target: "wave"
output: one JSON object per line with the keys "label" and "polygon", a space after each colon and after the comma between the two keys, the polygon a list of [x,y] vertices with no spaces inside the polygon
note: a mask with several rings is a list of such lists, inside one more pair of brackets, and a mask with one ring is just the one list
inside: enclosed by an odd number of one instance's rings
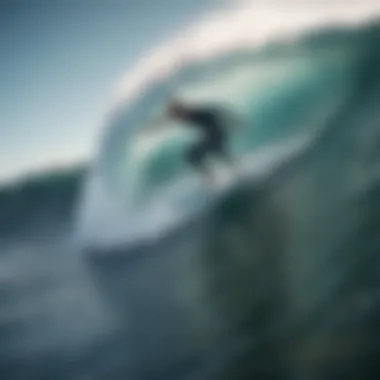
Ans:
{"label": "wave", "polygon": [[8,185],[4,185],[0,190],[0,237],[20,234],[22,230],[31,232],[33,228],[40,229],[42,223],[49,223],[56,224],[65,221],[71,221],[75,216],[76,204],[84,176],[85,170],[82,166],[63,171],[59,170],[34,176]]}
{"label": "wave", "polygon": [[[309,107],[304,118],[286,114],[295,112],[287,102],[296,90],[291,85],[297,76],[293,77],[286,89],[287,95],[269,103],[272,111],[276,105],[281,111],[271,124],[266,117],[256,145],[240,156],[247,165],[245,177],[202,206],[199,213],[185,222],[177,223],[174,230],[159,232],[155,238],[131,243],[127,231],[117,230],[114,236],[104,233],[105,223],[95,233],[111,239],[93,239],[88,260],[107,297],[112,298],[127,318],[131,309],[122,305],[127,298],[132,304],[135,315],[129,338],[145,342],[149,349],[130,353],[129,361],[137,373],[158,378],[158,373],[168,373],[180,363],[188,363],[192,357],[196,360],[188,378],[222,379],[241,378],[292,378],[307,379],[320,372],[323,378],[345,379],[348,372],[352,378],[375,379],[376,362],[378,322],[379,212],[380,165],[379,142],[380,56],[375,41],[380,41],[379,28],[369,28],[365,33],[370,40],[360,40],[359,46],[353,43],[354,54],[339,56],[340,65],[334,66],[332,72],[315,69],[317,83],[326,80],[322,98],[318,104],[312,91],[307,99],[318,111],[311,113]],[[160,321],[152,311],[170,310],[170,322]],[[138,231],[142,226],[135,215],[127,215],[125,219],[114,219],[118,223],[136,222]],[[161,211],[151,223],[159,227],[163,216]],[[158,348],[163,341],[170,349],[164,352]],[[175,205],[174,196],[169,196],[169,205]],[[341,73],[342,77],[333,82],[332,77]],[[108,214],[107,223],[111,223],[114,216]],[[183,378],[185,373],[178,373],[174,378]],[[121,280],[115,285],[115,272]],[[109,224],[111,230],[117,229],[116,224]]]}
{"label": "wave", "polygon": [[[192,174],[184,162],[182,153],[187,144],[196,137],[173,127],[146,137],[140,132],[145,122],[154,117],[168,98],[168,92],[194,103],[221,103],[243,115],[248,126],[243,133],[236,133],[231,140],[231,150],[239,160],[246,161],[251,153],[279,140],[289,140],[303,134],[313,135],[316,129],[321,127],[319,120],[326,118],[332,110],[340,107],[354,93],[361,90],[356,88],[364,58],[372,50],[368,42],[379,34],[377,23],[354,28],[335,28],[323,31],[318,34],[307,32],[296,41],[275,45],[267,45],[259,51],[252,45],[243,49],[224,50],[222,54],[182,64],[177,70],[161,72],[155,70],[134,94],[133,102],[128,98],[114,110],[108,123],[100,154],[93,167],[85,191],[83,207],[81,211],[80,234],[86,239],[90,236],[111,241],[118,233],[120,239],[132,234],[137,225],[142,226],[136,235],[142,238],[145,230],[152,234],[158,234],[151,225],[175,224],[189,215],[183,204],[192,204],[199,208],[205,202],[198,184],[191,180]],[[178,203],[174,192],[186,181],[193,183],[187,190],[200,200],[198,205],[189,199]],[[104,224],[115,226],[108,229]],[[167,194],[173,194],[172,200]]]}

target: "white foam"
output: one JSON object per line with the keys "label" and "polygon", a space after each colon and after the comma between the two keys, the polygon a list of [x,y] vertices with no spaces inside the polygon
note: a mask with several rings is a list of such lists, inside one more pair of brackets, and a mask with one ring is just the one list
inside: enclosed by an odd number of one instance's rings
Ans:
{"label": "white foam", "polygon": [[303,32],[335,26],[355,26],[379,16],[380,12],[380,2],[358,2],[347,4],[347,2],[338,2],[326,4],[315,2],[278,2],[269,1],[263,2],[244,2],[239,5],[205,14],[201,21],[186,28],[176,36],[137,63],[133,69],[128,71],[118,87],[115,100],[112,108],[130,101],[143,89],[159,79],[169,76],[184,64],[204,60],[227,51],[258,47],[276,40],[286,41],[290,43]]}
{"label": "white foam", "polygon": [[[134,244],[139,241],[145,242],[156,239],[172,229],[176,228],[201,211],[207,203],[213,200],[244,179],[249,179],[252,184],[259,183],[267,177],[274,174],[275,169],[285,162],[301,153],[301,150],[305,149],[310,141],[310,137],[301,136],[265,147],[246,156],[242,161],[239,167],[239,175],[230,177],[219,186],[212,190],[195,174],[177,178],[155,193],[152,197],[141,204],[126,208],[114,207],[108,203],[106,198],[96,200],[94,204],[88,204],[92,217],[87,219],[88,224],[86,229],[82,229],[83,241],[89,241],[93,244],[103,246],[125,244]],[[94,210],[97,215],[94,219]]]}

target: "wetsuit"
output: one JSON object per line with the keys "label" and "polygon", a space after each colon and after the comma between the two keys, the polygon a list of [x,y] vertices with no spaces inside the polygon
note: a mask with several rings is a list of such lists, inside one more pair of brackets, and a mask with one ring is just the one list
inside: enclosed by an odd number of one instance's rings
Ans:
{"label": "wetsuit", "polygon": [[191,146],[186,155],[187,161],[192,165],[198,168],[203,165],[205,159],[209,154],[214,155],[224,160],[228,160],[227,143],[227,132],[226,132],[221,118],[221,114],[219,110],[208,108],[195,108],[187,110],[184,120],[187,123],[191,126],[201,131],[202,135],[202,139]]}

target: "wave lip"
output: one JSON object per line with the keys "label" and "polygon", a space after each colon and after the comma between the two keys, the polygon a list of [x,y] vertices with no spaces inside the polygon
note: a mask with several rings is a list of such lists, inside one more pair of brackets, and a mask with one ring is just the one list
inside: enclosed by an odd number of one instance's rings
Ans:
{"label": "wave lip", "polygon": [[345,27],[351,28],[362,25],[377,19],[380,15],[380,4],[363,3],[347,5],[343,3],[317,6],[309,3],[286,4],[286,5],[276,2],[276,6],[269,4],[248,4],[244,6],[220,11],[204,16],[202,21],[187,28],[175,38],[159,48],[137,64],[135,68],[128,72],[122,80],[116,93],[115,106],[131,102],[133,97],[137,96],[142,88],[149,86],[155,81],[170,77],[177,70],[186,65],[205,60],[227,52],[258,49],[258,47],[282,41],[286,44],[295,42],[297,38],[309,33]]}

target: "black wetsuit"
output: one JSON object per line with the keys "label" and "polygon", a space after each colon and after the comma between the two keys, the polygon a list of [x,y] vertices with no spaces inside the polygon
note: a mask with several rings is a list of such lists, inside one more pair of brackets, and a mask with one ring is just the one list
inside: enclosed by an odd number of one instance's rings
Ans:
{"label": "black wetsuit", "polygon": [[204,138],[192,145],[187,153],[187,159],[190,164],[197,167],[203,165],[205,157],[210,154],[214,155],[224,160],[228,160],[227,143],[227,135],[222,120],[220,110],[209,108],[195,108],[187,111],[186,116],[184,121],[190,125],[200,130]]}

